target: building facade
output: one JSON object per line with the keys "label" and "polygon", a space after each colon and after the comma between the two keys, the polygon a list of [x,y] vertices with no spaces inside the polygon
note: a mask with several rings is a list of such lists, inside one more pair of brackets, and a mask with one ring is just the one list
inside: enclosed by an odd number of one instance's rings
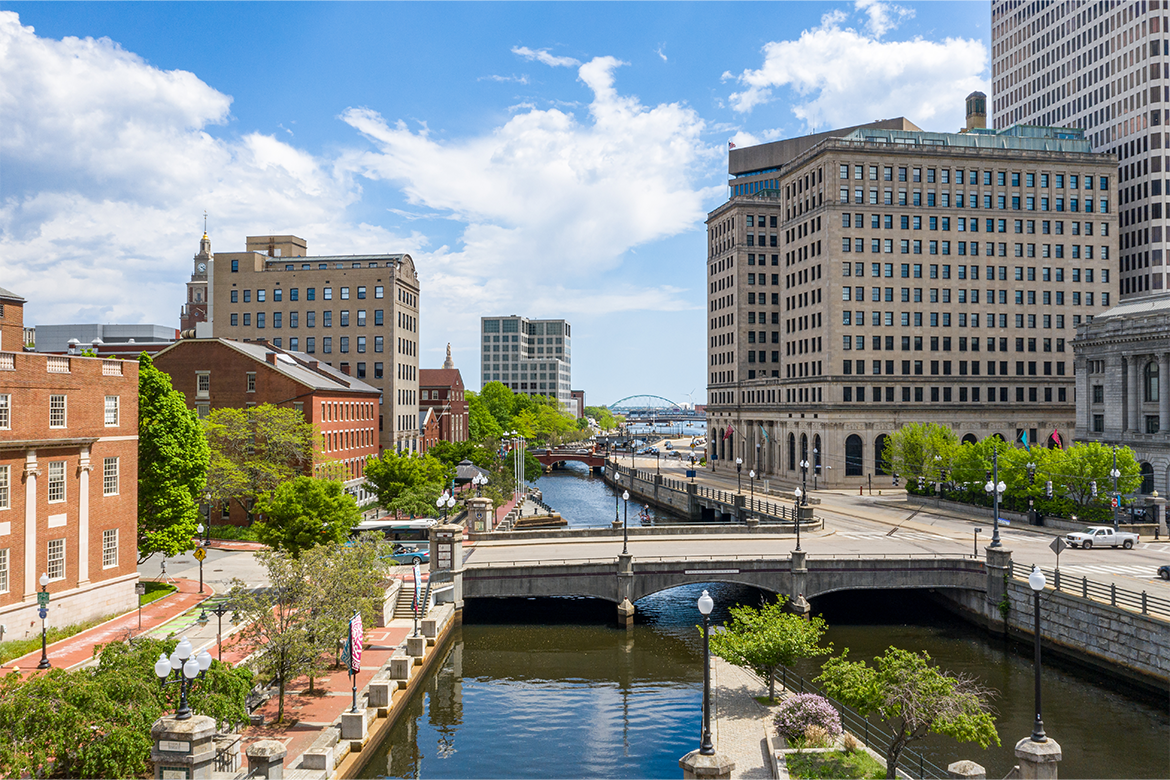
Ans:
{"label": "building facade", "polygon": [[23,323],[23,307],[26,302],[24,298],[0,286],[0,351],[17,352],[22,351],[25,343],[25,329]]}
{"label": "building facade", "polygon": [[[189,407],[205,418],[214,408],[243,408],[265,404],[298,410],[315,429],[314,461],[306,466],[306,473],[341,478],[344,488],[362,507],[375,499],[365,486],[364,471],[366,460],[379,454],[377,419],[381,391],[304,353],[296,353],[262,342],[239,342],[226,339],[183,339],[154,357],[155,366],[170,375],[173,387],[183,393]],[[248,513],[238,504],[217,508],[216,522],[248,523]]]}
{"label": "building facade", "polygon": [[1125,296],[1166,289],[1168,199],[1170,188],[1163,183],[1170,170],[1166,163],[1170,124],[1170,44],[1165,36],[1169,17],[1165,1],[1020,3],[1013,0],[994,0],[991,10],[994,127],[1002,129],[1020,123],[1081,128],[1094,150],[1113,153],[1118,158],[1118,250],[1114,290]]}
{"label": "building facade", "polygon": [[130,361],[23,353],[20,338],[9,339],[10,328],[21,334],[20,307],[4,300],[4,351],[0,352],[0,623],[7,625],[5,639],[29,638],[40,631],[36,597],[42,572],[48,574],[50,599],[48,626],[62,626],[130,610],[138,602],[133,589],[137,581],[137,517],[138,363]]}
{"label": "building facade", "polygon": [[481,388],[489,382],[497,380],[515,392],[554,397],[563,411],[572,411],[574,405],[571,394],[571,325],[564,319],[540,320],[511,315],[507,317],[481,317],[482,352],[481,361]]}
{"label": "building facade", "polygon": [[444,441],[459,442],[468,440],[469,411],[465,393],[465,388],[459,369],[445,363],[442,369],[420,369],[420,381],[421,405],[423,409],[430,409],[434,411],[439,439]]}
{"label": "building facade", "polygon": [[208,270],[213,259],[210,240],[205,232],[200,242],[199,252],[194,256],[192,274],[186,286],[186,301],[180,311],[180,331],[193,331],[199,323],[208,321]]}
{"label": "building facade", "polygon": [[1113,446],[1131,446],[1142,468],[1144,478],[1141,492],[1149,494],[1156,490],[1164,496],[1170,493],[1170,393],[1162,389],[1161,380],[1170,376],[1170,293],[1128,300],[1100,314],[1090,323],[1082,325],[1073,344],[1077,366],[1077,428],[1079,437]]}
{"label": "building facade", "polygon": [[210,309],[209,314],[211,336],[244,341],[264,340],[289,352],[301,352],[379,389],[383,393],[378,415],[380,447],[402,451],[418,451],[418,414],[419,282],[412,258],[406,254],[345,256],[308,256],[305,239],[285,235],[248,237],[245,252],[217,253],[209,264]]}
{"label": "building facade", "polygon": [[978,440],[997,433],[1011,440],[1024,429],[1035,441],[1058,429],[1067,441],[1075,421],[1072,342],[1076,326],[1111,305],[1116,247],[1115,159],[1092,153],[1080,133],[1019,127],[999,133],[975,127],[964,133],[927,133],[900,119],[730,152],[731,199],[708,216],[708,454],[713,467],[733,470],[736,458],[765,476],[799,481],[802,461],[809,463],[807,482],[832,485],[858,484],[887,471],[878,457],[887,435],[906,422],[945,421],[963,440]]}

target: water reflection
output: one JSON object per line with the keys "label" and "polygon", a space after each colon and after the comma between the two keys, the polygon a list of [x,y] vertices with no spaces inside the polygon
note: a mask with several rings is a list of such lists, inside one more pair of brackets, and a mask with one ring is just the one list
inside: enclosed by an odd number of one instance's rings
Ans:
{"label": "water reflection", "polygon": [[[559,468],[542,476],[534,485],[542,491],[544,502],[563,515],[570,527],[588,528],[593,527],[609,527],[615,518],[621,522],[627,510],[620,498],[621,490],[616,491],[605,482],[601,475],[593,474],[584,464],[569,462],[564,469]],[[646,517],[646,524],[669,523],[680,523],[681,519],[631,498],[628,507],[628,526],[634,528],[643,524],[642,515]]]}

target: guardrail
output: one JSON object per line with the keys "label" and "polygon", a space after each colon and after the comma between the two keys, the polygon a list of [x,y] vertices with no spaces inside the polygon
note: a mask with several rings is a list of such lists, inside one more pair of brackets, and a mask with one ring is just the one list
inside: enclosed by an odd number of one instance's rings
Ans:
{"label": "guardrail", "polygon": [[[1079,595],[1083,598],[1110,604],[1112,606],[1138,612],[1144,615],[1150,615],[1170,619],[1170,599],[1150,595],[1144,590],[1139,592],[1117,587],[1115,582],[1107,584],[1090,580],[1086,577],[1062,575],[1058,569],[1039,568],[1055,591]],[[1013,565],[1013,578],[1026,582],[1028,578],[1017,576]]]}
{"label": "guardrail", "polygon": [[[634,556],[634,564],[653,562],[706,563],[719,563],[725,561],[753,561],[764,563],[787,562],[789,558],[763,557],[753,554],[731,554],[716,556],[707,555],[679,556]],[[524,561],[505,561],[464,563],[464,570],[508,566],[573,565],[578,564],[613,563],[617,560],[617,556],[607,557],[576,558],[570,559],[563,558],[557,559],[543,558]],[[854,560],[880,559],[885,560],[907,559],[926,560],[932,559],[947,560],[970,560],[950,555],[923,552],[919,553],[856,554],[833,556],[823,556],[821,560],[845,559]],[[811,556],[807,562],[815,562]]]}

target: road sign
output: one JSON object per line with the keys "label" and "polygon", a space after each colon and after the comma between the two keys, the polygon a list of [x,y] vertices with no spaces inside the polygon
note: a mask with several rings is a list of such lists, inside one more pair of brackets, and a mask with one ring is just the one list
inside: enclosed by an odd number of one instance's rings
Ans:
{"label": "road sign", "polygon": [[1063,551],[1069,546],[1062,537],[1056,537],[1049,546],[1057,556]]}
{"label": "road sign", "polygon": [[39,618],[43,620],[47,618],[48,611],[46,606],[41,606],[38,611]]}
{"label": "road sign", "polygon": [[194,550],[193,557],[198,561],[202,561],[206,558],[206,553],[205,548],[199,547]]}
{"label": "road sign", "polygon": [[135,591],[136,595],[140,596],[145,595],[146,589],[144,583],[140,582],[135,585]]}
{"label": "road sign", "polygon": [[50,594],[46,591],[41,591],[37,593],[37,598],[38,606],[43,608],[47,606],[49,602]]}

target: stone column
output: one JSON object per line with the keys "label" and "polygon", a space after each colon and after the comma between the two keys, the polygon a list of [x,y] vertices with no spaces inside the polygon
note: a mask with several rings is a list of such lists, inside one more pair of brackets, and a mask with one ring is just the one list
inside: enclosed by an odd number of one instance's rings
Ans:
{"label": "stone column", "polygon": [[1083,438],[1091,429],[1091,414],[1090,410],[1091,394],[1088,370],[1088,362],[1084,357],[1080,357],[1074,362],[1075,380],[1076,424],[1076,435]]}
{"label": "stone column", "polygon": [[78,540],[78,586],[83,587],[89,584],[89,553],[90,543],[89,520],[89,479],[90,473],[93,468],[88,447],[83,447],[80,452],[79,469]]}
{"label": "stone column", "polygon": [[947,768],[948,777],[954,780],[986,780],[986,771],[984,767],[970,760],[961,760],[950,764]]}
{"label": "stone column", "polygon": [[474,497],[467,499],[468,517],[473,531],[480,532],[495,530],[492,526],[493,506],[491,499],[484,497]]}
{"label": "stone column", "polygon": [[679,764],[683,771],[684,780],[727,780],[731,777],[731,773],[735,768],[735,762],[717,752],[712,755],[703,755],[696,749],[680,759]]}
{"label": "stone column", "polygon": [[268,780],[281,780],[283,776],[283,764],[287,751],[283,743],[276,740],[260,740],[248,746],[246,752],[250,777],[261,778]]}
{"label": "stone column", "polygon": [[1120,355],[1106,355],[1105,364],[1105,373],[1102,380],[1105,390],[1105,404],[1104,409],[1106,435],[1119,436],[1125,427],[1125,390],[1126,386],[1125,365]]}
{"label": "stone column", "polygon": [[1003,620],[999,610],[999,605],[1006,596],[1006,590],[1005,577],[1010,575],[1012,564],[1012,554],[1010,550],[1003,548],[994,548],[986,547],[987,576],[986,605],[986,616],[990,621]]}
{"label": "stone column", "polygon": [[1131,433],[1140,432],[1141,404],[1141,360],[1136,356],[1129,356],[1127,363],[1127,377],[1128,381],[1127,404],[1127,415],[1128,419],[1126,429]]}
{"label": "stone column", "polygon": [[463,527],[457,524],[436,525],[430,531],[430,571],[432,576],[441,571],[445,572],[449,571],[453,585],[452,602],[456,611],[461,612],[463,608],[462,583],[463,559],[462,553]]}
{"label": "stone column", "polygon": [[632,628],[634,621],[635,608],[631,600],[633,579],[632,554],[625,553],[618,556],[616,585],[619,602],[617,613],[618,625],[625,628]]}
{"label": "stone column", "polygon": [[1162,353],[1158,356],[1159,368],[1159,433],[1170,434],[1170,383],[1170,353]]}
{"label": "stone column", "polygon": [[171,716],[165,716],[154,723],[151,729],[152,742],[151,759],[154,765],[156,779],[182,777],[192,780],[211,780],[215,755],[214,736],[216,732],[216,720],[208,716],[195,715],[185,720],[178,720]]}
{"label": "stone column", "polygon": [[790,558],[791,574],[790,599],[788,603],[789,610],[806,617],[811,612],[811,607],[805,597],[807,575],[806,558],[806,552],[802,551],[793,551]]}
{"label": "stone column", "polygon": [[1015,755],[1020,760],[1018,777],[1022,780],[1058,780],[1057,763],[1062,759],[1062,752],[1058,743],[1049,737],[1045,742],[1033,742],[1030,737],[1025,737],[1015,745]]}
{"label": "stone column", "polygon": [[35,599],[39,574],[37,568],[38,561],[37,554],[37,481],[40,471],[35,450],[30,449],[26,453],[26,462],[24,472],[26,494],[25,501],[25,512],[24,595],[24,600]]}

